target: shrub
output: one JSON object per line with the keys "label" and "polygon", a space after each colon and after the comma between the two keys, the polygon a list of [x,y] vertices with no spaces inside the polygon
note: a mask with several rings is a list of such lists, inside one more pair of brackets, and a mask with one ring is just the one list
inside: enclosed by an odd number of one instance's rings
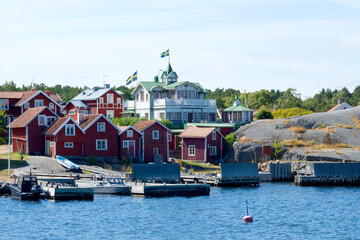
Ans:
{"label": "shrub", "polygon": [[146,118],[142,117],[143,118],[131,117],[126,117],[124,118],[115,118],[109,119],[117,126],[128,126],[133,125],[138,122],[141,121],[147,120]]}
{"label": "shrub", "polygon": [[276,138],[274,145],[273,145],[275,150],[274,151],[275,160],[277,160],[279,156],[279,154],[285,149],[283,149],[281,144]]}
{"label": "shrub", "polygon": [[235,137],[232,131],[230,134],[226,135],[225,140],[226,140],[226,144],[228,148],[232,148],[235,141]]}
{"label": "shrub", "polygon": [[97,158],[96,157],[91,155],[88,160],[89,165],[96,165],[97,163]]}
{"label": "shrub", "polygon": [[272,113],[274,118],[277,119],[282,118],[286,118],[290,117],[295,116],[305,115],[313,113],[313,112],[308,110],[299,108],[300,107],[294,107],[296,108],[280,109],[279,109],[275,111]]}
{"label": "shrub", "polygon": [[0,138],[0,145],[7,145],[8,143],[8,137],[2,137],[4,138]]}
{"label": "shrub", "polygon": [[255,118],[258,119],[272,119],[274,118],[271,112],[267,110],[261,110],[259,111],[255,114]]}

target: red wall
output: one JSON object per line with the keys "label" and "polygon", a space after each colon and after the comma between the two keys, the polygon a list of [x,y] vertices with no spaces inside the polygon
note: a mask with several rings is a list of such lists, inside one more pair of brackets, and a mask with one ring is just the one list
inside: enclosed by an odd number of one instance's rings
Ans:
{"label": "red wall", "polygon": [[169,141],[169,149],[170,151],[175,150],[176,150],[176,144],[175,137],[172,133],[168,133],[171,134],[171,141]]}
{"label": "red wall", "polygon": [[[143,131],[144,141],[144,161],[147,162],[154,162],[154,159],[153,148],[158,148],[159,154],[163,156],[163,160],[165,161],[169,160],[167,158],[168,154],[167,147],[167,135],[168,131],[158,123],[155,123],[150,127]],[[159,139],[155,141],[152,137],[152,131],[155,130],[159,130]]]}
{"label": "red wall", "polygon": [[134,129],[130,128],[129,130],[133,130],[133,136],[132,138],[128,138],[127,135],[127,131],[122,133],[119,138],[119,158],[122,159],[125,155],[126,157],[127,149],[126,151],[123,147],[123,141],[128,140],[134,140],[135,142],[135,157],[138,157],[138,153],[140,148],[140,144],[142,143],[139,143],[141,135],[136,131]]}
{"label": "red wall", "polygon": [[[12,106],[14,105],[20,100],[18,99],[8,99],[9,101],[9,110],[6,111],[6,114],[9,115],[14,115],[12,116],[17,117],[21,115],[21,108],[19,107]],[[13,119],[10,120],[13,121]]]}
{"label": "red wall", "polygon": [[[35,107],[35,100],[41,100],[42,98],[44,105],[42,106],[47,106],[50,110],[49,104],[52,103],[54,103],[54,109],[51,109],[54,112],[58,114],[60,112],[60,108],[55,104],[55,101],[53,101],[48,98],[42,94],[40,93],[35,97],[29,101],[28,101],[30,109]],[[24,113],[27,109],[24,109],[24,106],[22,106],[23,110]]]}
{"label": "red wall", "polygon": [[220,128],[218,129],[219,131],[224,137],[234,131],[234,128],[232,127],[228,127],[230,128]]}
{"label": "red wall", "polygon": [[[65,127],[62,128],[58,133],[55,138],[56,142],[56,155],[73,156],[81,156],[83,151],[83,144],[85,135],[83,133],[76,125],[75,127],[75,136],[65,136]],[[64,145],[65,142],[73,142],[74,147],[72,148],[65,148]],[[70,120],[68,124],[73,124]]]}
{"label": "red wall", "polygon": [[[183,138],[183,143],[182,156],[183,160],[193,160],[204,161],[204,150],[205,142],[204,144],[205,139],[197,138]],[[195,145],[195,156],[190,156],[188,155],[188,151],[189,145]]]}
{"label": "red wall", "polygon": [[[66,117],[70,117],[73,118],[76,122],[78,119],[78,111],[76,107],[71,103],[69,103],[65,109],[66,111]],[[69,111],[73,110],[75,111],[75,115],[71,115],[70,116]]]}
{"label": "red wall", "polygon": [[212,156],[210,156],[210,148],[207,148],[206,155],[206,157],[207,161],[211,162],[216,161],[220,159],[221,151],[221,144],[222,138],[218,132],[217,132],[216,136],[216,140],[212,140],[212,133],[208,135],[207,139],[207,143],[205,144],[212,146],[216,146],[216,155]]}
{"label": "red wall", "polygon": [[12,143],[13,149],[12,151],[15,153],[21,153],[21,149],[23,153],[27,153],[26,144],[26,140],[17,139],[13,139],[13,145]]}
{"label": "red wall", "polygon": [[[91,127],[86,130],[86,135],[84,145],[84,155],[87,156],[94,155],[92,156],[109,157],[117,157],[117,150],[118,142],[117,144],[119,130],[115,129],[110,123],[103,118],[101,118],[96,122],[91,126]],[[96,150],[96,139],[107,139],[107,150]],[[97,123],[99,122],[105,122],[105,132],[98,132],[97,129]]]}

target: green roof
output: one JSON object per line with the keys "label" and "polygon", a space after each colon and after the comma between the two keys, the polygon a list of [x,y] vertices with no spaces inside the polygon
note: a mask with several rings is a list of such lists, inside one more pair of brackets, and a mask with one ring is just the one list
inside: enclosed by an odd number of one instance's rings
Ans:
{"label": "green roof", "polygon": [[225,123],[189,123],[186,125],[190,126],[205,127],[223,128],[227,128],[231,127],[234,128],[234,125]]}
{"label": "green roof", "polygon": [[183,84],[188,83],[193,85],[201,89],[203,93],[207,93],[205,89],[198,83],[189,82],[187,81],[183,81],[172,83],[167,85],[166,83],[162,82],[156,82],[140,81],[140,84],[150,93],[152,93],[152,90],[156,87],[161,87],[165,89],[172,89],[177,87]]}
{"label": "green roof", "polygon": [[166,83],[160,82],[152,82],[144,81],[140,81],[140,83],[150,94],[152,91],[152,89],[158,86],[162,87],[163,88],[165,87]]}
{"label": "green roof", "polygon": [[121,114],[135,114],[136,113],[135,110],[128,110],[121,112]]}
{"label": "green roof", "polygon": [[226,108],[221,111],[226,112],[237,112],[246,111],[250,111],[252,112],[253,110],[243,106],[233,106]]}

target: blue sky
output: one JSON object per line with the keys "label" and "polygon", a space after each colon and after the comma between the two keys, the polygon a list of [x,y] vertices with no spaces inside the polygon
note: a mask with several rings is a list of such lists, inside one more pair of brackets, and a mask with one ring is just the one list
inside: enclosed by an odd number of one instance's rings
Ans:
{"label": "blue sky", "polygon": [[167,59],[160,59],[160,53],[170,47],[171,63],[181,81],[187,80],[201,83],[206,88],[214,89],[218,87],[252,91],[263,89],[279,89],[296,88],[303,98],[312,96],[323,88],[338,88],[347,87],[352,91],[360,82],[360,1],[356,0],[237,0],[157,1],[135,0],[131,1],[109,0],[102,1],[64,0],[53,1],[43,0],[30,0],[24,1],[0,0],[0,81],[11,80],[19,85],[29,84],[34,77],[36,83],[44,83],[51,86],[56,84],[91,87],[102,84],[102,75],[108,75],[106,82],[116,86],[124,85],[126,78],[138,69],[138,76],[141,81],[152,80],[159,70],[166,67]]}

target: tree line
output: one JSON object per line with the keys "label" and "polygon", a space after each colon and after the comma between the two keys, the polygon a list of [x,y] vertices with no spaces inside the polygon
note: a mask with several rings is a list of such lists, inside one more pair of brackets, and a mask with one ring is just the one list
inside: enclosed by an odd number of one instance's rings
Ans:
{"label": "tree line", "polygon": [[[246,105],[253,109],[278,109],[299,108],[314,112],[323,112],[328,110],[337,104],[339,97],[344,97],[345,101],[351,105],[354,106],[360,105],[360,85],[351,92],[345,87],[340,90],[323,89],[312,97],[302,100],[299,93],[297,93],[296,89],[290,88],[285,91],[275,90],[274,89],[268,90],[262,89],[258,91],[246,93]],[[91,89],[87,86],[81,87],[63,86],[59,84],[54,86],[48,86],[42,83],[41,84],[37,84],[17,86],[12,80],[1,85],[0,86],[0,91],[27,91],[31,89],[46,91],[51,91],[52,93],[56,93],[66,102],[70,100],[84,90]],[[208,89],[206,98],[211,99],[217,99],[217,108],[225,108],[231,106],[236,96],[240,96],[243,106],[245,102],[245,96],[239,90],[231,89],[218,88],[213,91]],[[113,89],[121,91],[126,99],[133,100],[134,98],[131,94],[134,88],[128,88],[125,86],[113,86]]]}

